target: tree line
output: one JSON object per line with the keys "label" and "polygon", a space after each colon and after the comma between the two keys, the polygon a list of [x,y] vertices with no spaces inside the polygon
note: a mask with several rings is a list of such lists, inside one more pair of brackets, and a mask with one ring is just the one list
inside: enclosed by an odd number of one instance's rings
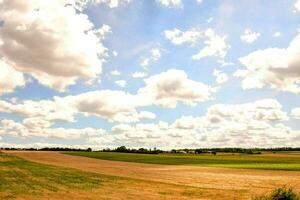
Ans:
{"label": "tree line", "polygon": [[274,153],[284,151],[300,151],[300,147],[295,148],[293,147],[288,147],[266,148],[207,148],[187,149],[189,148],[181,149],[173,149],[169,151],[163,150],[158,149],[154,147],[153,149],[141,148],[128,148],[125,146],[119,146],[121,147],[112,148],[114,149],[107,148],[100,150],[94,150],[91,148],[85,148],[87,149],[79,148],[68,148],[56,147],[34,148],[0,148],[0,150],[17,150],[40,151],[74,151],[89,152],[94,151],[105,152],[109,152],[132,153],[150,154],[169,153],[183,153],[196,154],[209,153],[213,154],[222,153],[232,153],[255,154],[259,154],[263,151],[268,152],[272,152]]}

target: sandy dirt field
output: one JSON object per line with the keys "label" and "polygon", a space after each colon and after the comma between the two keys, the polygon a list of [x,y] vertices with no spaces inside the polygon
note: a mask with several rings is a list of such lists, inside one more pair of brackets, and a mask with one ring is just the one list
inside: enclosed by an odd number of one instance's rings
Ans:
{"label": "sandy dirt field", "polygon": [[[190,166],[180,166],[160,165],[132,163],[113,161],[101,160],[84,157],[72,156],[63,154],[56,152],[34,152],[10,151],[7,152],[31,161],[59,166],[74,168],[87,171],[110,175],[133,178],[143,181],[133,187],[124,188],[128,193],[133,195],[133,199],[138,197],[134,195],[142,195],[141,199],[176,199],[174,196],[166,195],[162,198],[161,196],[153,196],[155,189],[163,187],[168,190],[178,190],[180,186],[184,187],[199,188],[199,191],[206,191],[205,195],[203,195],[203,199],[224,199],[226,196],[230,199],[251,199],[254,195],[267,193],[275,188],[285,186],[290,186],[300,193],[300,172],[263,170],[232,169]],[[113,199],[113,192],[111,191],[109,196]],[[146,186],[146,190],[140,188]]]}

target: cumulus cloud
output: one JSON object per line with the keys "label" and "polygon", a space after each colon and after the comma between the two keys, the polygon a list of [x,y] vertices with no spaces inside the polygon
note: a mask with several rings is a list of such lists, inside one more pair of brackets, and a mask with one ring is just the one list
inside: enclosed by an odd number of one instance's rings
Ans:
{"label": "cumulus cloud", "polygon": [[277,32],[279,31],[273,33],[273,37],[276,37],[274,38],[279,37],[282,35],[281,32]]}
{"label": "cumulus cloud", "polygon": [[300,91],[299,82],[300,84],[300,72],[299,68],[300,64],[300,34],[299,34],[292,40],[287,48],[269,48],[255,51],[246,56],[239,58],[240,62],[247,68],[245,69],[236,71],[234,76],[243,78],[242,85],[243,89],[261,88],[267,85],[272,86],[270,87],[282,91],[287,91],[295,93],[299,93]]}
{"label": "cumulus cloud", "polygon": [[67,121],[74,121],[76,115],[81,114],[88,116],[96,116],[107,120],[114,123],[115,121],[125,123],[137,122],[143,119],[152,119],[156,117],[153,113],[142,111],[137,111],[138,108],[154,105],[156,105],[168,108],[175,108],[177,103],[181,102],[190,105],[195,105],[200,102],[210,100],[215,90],[204,84],[190,79],[184,71],[172,69],[165,72],[152,76],[145,80],[145,86],[139,89],[136,94],[132,94],[122,91],[107,90],[93,91],[80,94],[61,97],[55,97],[51,100],[44,100],[36,101],[32,100],[18,101],[8,101],[0,100],[0,112],[8,113],[30,117],[38,117],[50,121],[64,120]]}
{"label": "cumulus cloud", "polygon": [[221,84],[227,82],[228,80],[228,75],[224,73],[223,73],[220,71],[215,69],[213,73],[213,74],[216,78],[216,80],[217,84]]}
{"label": "cumulus cloud", "polygon": [[292,117],[296,119],[300,119],[300,108],[294,108],[293,110],[292,108],[291,115]]}
{"label": "cumulus cloud", "polygon": [[264,121],[284,121],[288,119],[287,113],[283,111],[282,112],[282,107],[281,105],[277,100],[273,99],[264,99],[251,103],[242,104],[234,105],[229,105],[219,104],[212,106],[208,109],[208,115],[212,116],[216,116],[221,118],[224,119],[238,121],[245,123],[247,123],[247,121],[255,120]]}
{"label": "cumulus cloud", "polygon": [[177,128],[178,129],[193,129],[197,126],[198,120],[199,119],[191,116],[183,116],[180,118],[175,120],[174,124],[173,122],[173,127]]}
{"label": "cumulus cloud", "polygon": [[23,87],[25,85],[26,81],[23,74],[17,71],[13,68],[0,59],[0,95],[6,93],[8,93],[13,92],[15,88],[19,87]]}
{"label": "cumulus cloud", "polygon": [[150,57],[144,58],[141,63],[140,66],[141,64],[141,66],[146,68],[147,67],[152,63],[159,60],[161,57],[161,50],[158,48],[154,48],[150,50]]}
{"label": "cumulus cloud", "polygon": [[149,99],[156,105],[169,108],[175,108],[178,102],[181,102],[190,105],[195,105],[200,102],[206,101],[212,98],[212,94],[215,93],[213,89],[203,83],[191,80],[184,71],[180,70],[171,69],[167,71],[160,74],[149,77],[145,81],[146,87],[139,89],[138,94],[145,97],[145,99]]}
{"label": "cumulus cloud", "polygon": [[129,146],[134,146],[139,145],[153,147],[153,145],[158,147],[167,148],[204,147],[229,146],[251,147],[256,146],[266,146],[279,145],[283,143],[296,145],[293,141],[295,137],[299,136],[298,132],[283,124],[284,121],[288,119],[286,112],[283,111],[280,103],[274,99],[263,99],[254,102],[234,105],[228,104],[218,104],[210,106],[205,114],[200,116],[183,116],[177,119],[172,123],[160,122],[155,124],[151,123],[143,124],[139,123],[134,125],[124,124],[115,125],[112,129],[115,137],[111,138],[114,142],[120,142]]}
{"label": "cumulus cloud", "polygon": [[0,45],[0,52],[6,63],[17,71],[28,74],[36,79],[42,84],[60,91],[63,91],[68,86],[75,83],[77,79],[83,79],[87,80],[94,79],[101,73],[101,69],[106,56],[107,49],[103,46],[102,41],[106,33],[110,32],[109,26],[105,25],[98,29],[93,25],[86,14],[76,12],[73,6],[67,3],[71,1],[63,0],[44,1],[38,0],[30,0],[21,2],[16,0],[4,0],[0,2],[0,19],[4,22],[0,30],[0,39],[2,42]]}
{"label": "cumulus cloud", "polygon": [[204,40],[205,47],[199,51],[200,52],[196,54],[191,57],[195,60],[199,60],[206,57],[213,56],[214,56],[219,59],[219,62],[223,62],[228,50],[230,49],[230,47],[226,42],[226,36],[221,36],[215,33],[216,32],[212,29],[208,29],[204,32],[205,42]]}
{"label": "cumulus cloud", "polygon": [[14,114],[27,117],[37,117],[50,121],[60,120],[67,121],[71,122],[74,121],[74,116],[75,112],[68,104],[68,102],[62,101],[61,98],[57,98],[55,97],[53,101],[51,100],[43,100],[39,101],[27,100],[20,102],[12,102],[1,100],[0,101],[0,112]]}
{"label": "cumulus cloud", "polygon": [[109,72],[111,73],[110,74],[113,76],[120,76],[122,74],[117,70],[113,70]]}
{"label": "cumulus cloud", "polygon": [[[105,130],[88,128],[84,129],[70,129],[53,127],[53,122],[37,117],[29,117],[20,122],[9,120],[0,120],[0,135],[12,135],[18,137],[51,137],[67,139],[85,139],[90,145],[99,145],[102,147],[108,147],[116,144],[120,144],[132,147],[141,146],[147,147],[174,148],[197,147],[235,146],[244,147],[281,145],[283,143],[287,145],[296,146],[300,144],[295,142],[295,138],[300,136],[300,133],[283,124],[288,118],[287,113],[282,109],[282,105],[276,99],[264,99],[253,102],[241,104],[218,104],[210,106],[203,115],[195,116],[183,116],[177,119],[171,124],[161,121],[157,123],[148,123],[126,124],[122,122],[116,125],[111,128],[112,134]],[[102,102],[103,107],[101,107],[101,102],[97,102],[94,98],[86,98],[97,95],[95,94],[86,94],[80,98],[73,96],[69,96],[69,105],[73,103],[79,111],[88,115],[103,116],[105,112],[107,116],[116,116],[119,110],[124,110],[124,112],[135,110],[134,106],[125,103],[123,108],[114,108],[121,105],[117,103],[107,104]],[[136,112],[135,113],[144,117],[151,119],[155,118],[155,114],[146,111]],[[82,100],[87,99],[92,101],[87,103]],[[123,98],[126,93],[120,94]],[[92,112],[89,108],[95,108]],[[299,111],[291,111],[296,114]],[[96,94],[100,97],[102,94]],[[107,105],[110,108],[106,109]]]}
{"label": "cumulus cloud", "polygon": [[85,9],[87,7],[91,5],[104,4],[111,8],[116,8],[120,6],[120,5],[124,5],[129,3],[133,0],[67,0],[68,2],[69,3],[70,3],[77,9],[81,11]]}
{"label": "cumulus cloud", "polygon": [[87,116],[95,116],[103,118],[109,121],[130,122],[135,122],[140,120],[140,118],[144,118],[146,116],[137,112],[135,108],[140,107],[147,105],[145,101],[135,95],[130,94],[122,91],[117,91],[103,90],[99,91],[89,92],[74,96],[68,96],[63,98],[63,100],[69,102],[73,107],[75,109],[79,112]]}
{"label": "cumulus cloud", "polygon": [[181,0],[156,0],[156,2],[163,6],[170,8],[182,8],[183,6],[183,4]]}
{"label": "cumulus cloud", "polygon": [[203,35],[202,31],[198,29],[191,29],[186,31],[182,31],[176,28],[172,30],[168,30],[164,31],[164,34],[165,38],[172,42],[175,45],[181,45],[186,44],[191,45],[195,45]]}
{"label": "cumulus cloud", "polygon": [[0,120],[0,135],[9,135],[19,137],[36,137],[55,138],[66,139],[70,140],[73,139],[86,138],[98,136],[102,136],[106,131],[102,129],[98,129],[88,128],[79,129],[69,128],[70,129],[60,127],[58,128],[51,127],[52,125],[47,121],[37,118],[27,118],[21,122],[17,122],[12,120]]}
{"label": "cumulus cloud", "polygon": [[260,33],[252,31],[251,29],[246,29],[241,37],[240,37],[243,42],[246,43],[250,44],[254,42],[260,37]]}
{"label": "cumulus cloud", "polygon": [[296,10],[296,11],[300,11],[300,0],[297,0],[294,5],[294,6]]}
{"label": "cumulus cloud", "polygon": [[191,29],[184,31],[178,29],[168,30],[164,31],[164,34],[165,38],[172,42],[175,45],[181,45],[186,44],[192,46],[192,47],[196,45],[201,40],[205,41],[204,42],[204,48],[201,49],[198,53],[193,55],[191,59],[198,60],[199,60],[203,58],[213,56],[217,58],[219,62],[224,63],[224,59],[226,55],[228,50],[230,49],[230,45],[228,45],[226,41],[227,37],[218,35],[213,29],[209,28],[205,30],[203,30],[196,28],[191,28]]}
{"label": "cumulus cloud", "polygon": [[115,84],[119,86],[120,87],[124,88],[126,86],[127,82],[128,81],[122,80],[119,80],[115,81]]}
{"label": "cumulus cloud", "polygon": [[96,4],[103,3],[107,4],[110,8],[115,8],[121,5],[127,4],[131,2],[133,0],[92,0],[92,3]]}
{"label": "cumulus cloud", "polygon": [[137,71],[133,73],[132,72],[132,77],[135,78],[143,78],[147,76],[147,74],[145,72]]}

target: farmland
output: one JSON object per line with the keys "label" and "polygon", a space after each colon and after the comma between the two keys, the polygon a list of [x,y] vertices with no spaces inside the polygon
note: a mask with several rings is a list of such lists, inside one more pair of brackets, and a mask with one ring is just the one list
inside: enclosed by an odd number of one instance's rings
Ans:
{"label": "farmland", "polygon": [[[1,177],[0,192],[0,199],[46,199],[50,198],[69,199],[218,199],[251,199],[257,195],[265,194],[276,188],[284,186],[292,186],[296,192],[300,192],[300,173],[297,169],[299,162],[299,153],[285,153],[254,155],[223,154],[215,155],[185,155],[181,154],[171,155],[167,154],[155,155],[91,152],[62,153],[58,152],[20,151],[8,151],[0,155],[0,173]],[[256,163],[263,165],[271,164],[274,169],[264,167],[269,170],[248,169]],[[219,161],[223,160],[222,164],[218,165]],[[95,158],[90,158],[92,154]],[[150,165],[149,160],[153,161]]]}
{"label": "farmland", "polygon": [[[146,196],[149,199],[174,199],[178,198],[183,199],[198,198],[201,196],[212,196],[220,194],[223,190],[210,190],[186,186],[179,186],[171,184],[167,184],[158,182],[138,180],[131,178],[125,178],[84,171],[80,170],[37,163],[29,161],[23,159],[12,155],[0,153],[0,199],[23,199],[27,200],[38,199],[120,199],[140,199]],[[227,196],[232,197],[237,194],[232,193],[228,193]]]}
{"label": "farmland", "polygon": [[66,154],[78,156],[84,156],[92,158],[117,161],[133,162],[140,163],[156,164],[171,165],[190,165],[212,167],[220,167],[246,169],[253,169],[276,170],[291,170],[300,171],[300,153],[271,153],[265,153],[257,155],[241,154],[229,154],[231,153],[215,155],[206,154],[202,155],[188,154],[159,154],[157,155],[141,154],[117,153],[113,152],[70,152]]}

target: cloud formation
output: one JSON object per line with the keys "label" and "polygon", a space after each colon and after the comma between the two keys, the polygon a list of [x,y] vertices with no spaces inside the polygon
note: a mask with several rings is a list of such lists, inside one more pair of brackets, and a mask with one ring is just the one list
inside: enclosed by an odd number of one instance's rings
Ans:
{"label": "cloud formation", "polygon": [[23,73],[21,73],[17,71],[13,68],[0,59],[0,95],[5,93],[9,93],[14,91],[16,87],[22,87],[25,85],[26,81],[24,76]]}
{"label": "cloud formation", "polygon": [[168,30],[164,31],[164,34],[165,38],[172,42],[175,45],[181,45],[186,44],[191,45],[195,45],[203,35],[202,31],[198,29],[191,29],[186,31],[182,31],[176,28],[172,30]]}
{"label": "cloud formation", "polygon": [[[300,135],[299,131],[293,130],[283,124],[288,118],[287,113],[283,111],[280,103],[274,99],[262,99],[257,101],[249,103],[232,105],[230,104],[218,104],[210,106],[204,115],[198,116],[181,116],[172,123],[168,123],[161,121],[157,123],[135,124],[119,124],[112,127],[112,131],[116,134],[110,139],[112,143],[121,143],[130,146],[134,146],[138,144],[149,147],[156,146],[162,148],[183,148],[187,146],[192,147],[209,147],[228,146],[237,147],[276,146],[280,145],[283,141],[292,146],[296,146],[300,144],[293,140]],[[100,139],[98,144],[105,144]]]}
{"label": "cloud formation", "polygon": [[227,53],[227,52],[230,48],[230,47],[226,42],[226,36],[221,36],[215,33],[216,32],[212,29],[207,29],[204,33],[205,42],[204,40],[205,47],[199,51],[200,52],[192,56],[192,59],[197,60],[199,60],[206,57],[213,56],[217,58],[219,62],[224,63],[224,59]]}
{"label": "cloud formation", "polygon": [[241,37],[240,37],[243,42],[246,43],[250,44],[254,42],[260,37],[260,33],[252,31],[251,29],[246,29]]}
{"label": "cloud formation", "polygon": [[212,94],[215,92],[213,88],[211,88],[203,83],[194,81],[188,78],[187,74],[181,70],[171,69],[167,71],[151,77],[145,79],[145,87],[139,89],[138,94],[142,96],[146,99],[150,99],[156,105],[168,108],[175,108],[178,102],[181,102],[188,105],[196,105],[197,103],[209,100],[212,98]]}
{"label": "cloud formation", "polygon": [[191,29],[184,31],[178,29],[168,30],[164,31],[164,35],[166,39],[173,43],[175,45],[184,45],[184,44],[192,46],[190,47],[194,47],[198,44],[200,40],[203,40],[204,46],[200,51],[192,56],[192,59],[197,60],[199,60],[206,57],[210,57],[213,56],[217,58],[219,63],[224,63],[224,59],[226,55],[228,50],[232,47],[229,46],[226,41],[227,37],[218,35],[212,28],[209,28],[205,30],[201,30],[197,28],[191,28]]}
{"label": "cloud formation", "polygon": [[85,116],[94,116],[102,118],[112,122],[118,122],[127,123],[138,122],[142,119],[152,119],[156,117],[152,112],[138,111],[136,109],[148,106],[156,105],[168,108],[175,108],[178,102],[190,105],[195,105],[200,102],[206,101],[212,98],[214,90],[205,84],[188,79],[187,74],[183,71],[173,69],[145,79],[145,86],[139,89],[137,94],[131,94],[123,91],[109,90],[92,91],[76,95],[72,95],[61,97],[54,97],[53,100],[44,100],[38,101],[28,100],[21,102],[12,102],[0,100],[0,112],[9,113],[29,117],[38,117],[45,120],[52,121],[62,120],[73,122],[77,114],[82,114]]}
{"label": "cloud formation", "polygon": [[180,0],[156,0],[156,2],[163,6],[170,8],[182,8],[183,6],[182,1]]}
{"label": "cloud formation", "polygon": [[239,70],[235,72],[235,76],[243,78],[242,85],[243,89],[261,88],[268,85],[272,88],[282,91],[286,91],[294,93],[300,93],[300,58],[300,33],[292,40],[287,48],[270,48],[258,50],[251,53],[243,57],[239,58],[240,62],[244,65],[246,69]]}
{"label": "cloud formation", "polygon": [[69,5],[67,1],[55,0],[51,1],[31,0],[21,2],[17,0],[4,0],[0,2],[0,18],[3,22],[3,26],[0,29],[0,39],[2,42],[0,45],[0,52],[4,61],[15,70],[30,75],[36,79],[42,84],[60,91],[65,90],[67,86],[74,84],[79,79],[86,79],[84,80],[95,79],[101,72],[102,66],[106,56],[107,49],[103,46],[102,41],[106,33],[110,32],[109,26],[105,25],[98,29],[91,23],[86,14],[76,12],[73,6]]}

